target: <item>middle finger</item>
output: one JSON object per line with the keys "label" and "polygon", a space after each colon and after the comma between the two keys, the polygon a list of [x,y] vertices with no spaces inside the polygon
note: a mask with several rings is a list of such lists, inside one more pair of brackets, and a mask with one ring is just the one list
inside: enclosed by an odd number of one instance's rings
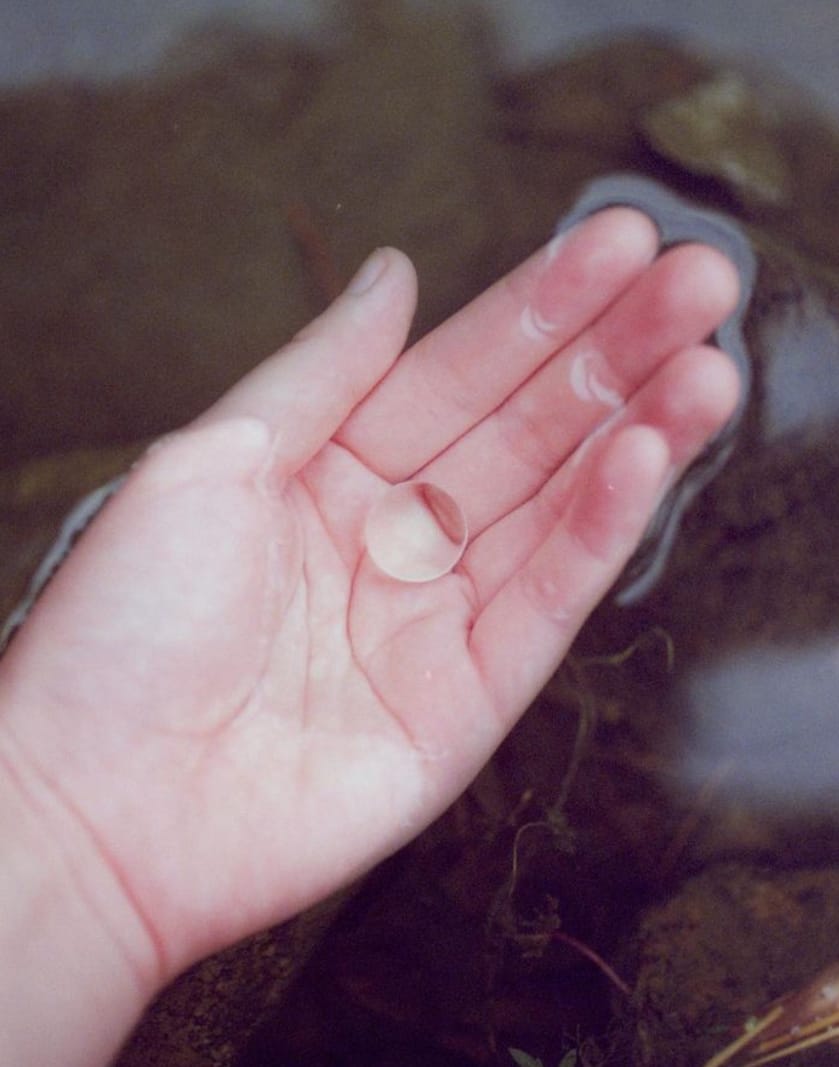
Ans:
{"label": "middle finger", "polygon": [[392,482],[410,477],[499,406],[549,358],[596,319],[647,267],[658,249],[658,231],[649,218],[633,208],[613,207],[595,214],[552,241],[410,349],[349,417],[335,439],[371,469]]}
{"label": "middle finger", "polygon": [[471,533],[476,534],[536,493],[557,468],[597,426],[623,406],[672,354],[706,339],[735,307],[738,288],[736,270],[720,252],[707,246],[684,244],[662,255],[594,325],[556,354],[498,408],[422,470],[421,475],[452,494],[464,510]]}

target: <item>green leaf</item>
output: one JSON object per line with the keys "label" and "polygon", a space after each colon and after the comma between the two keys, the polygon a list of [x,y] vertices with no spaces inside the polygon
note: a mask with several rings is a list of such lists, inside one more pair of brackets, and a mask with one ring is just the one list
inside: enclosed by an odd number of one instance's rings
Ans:
{"label": "green leaf", "polygon": [[558,1067],[576,1067],[578,1058],[576,1049],[570,1049],[563,1057]]}
{"label": "green leaf", "polygon": [[541,1060],[532,1056],[521,1050],[508,1047],[508,1051],[518,1067],[543,1067]]}

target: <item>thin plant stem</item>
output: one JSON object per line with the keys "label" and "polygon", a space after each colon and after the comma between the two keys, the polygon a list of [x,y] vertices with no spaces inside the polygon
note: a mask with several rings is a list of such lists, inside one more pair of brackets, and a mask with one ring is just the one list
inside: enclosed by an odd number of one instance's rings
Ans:
{"label": "thin plant stem", "polygon": [[616,972],[611,966],[602,959],[597,952],[580,940],[562,931],[558,930],[553,933],[554,938],[567,944],[595,964],[608,980],[623,994],[629,998],[632,994],[632,990],[628,985]]}
{"label": "thin plant stem", "polygon": [[783,1013],[783,1005],[778,1005],[757,1022],[745,1030],[745,1032],[705,1063],[703,1067],[720,1067],[734,1058],[741,1049],[753,1042],[756,1037],[778,1019]]}

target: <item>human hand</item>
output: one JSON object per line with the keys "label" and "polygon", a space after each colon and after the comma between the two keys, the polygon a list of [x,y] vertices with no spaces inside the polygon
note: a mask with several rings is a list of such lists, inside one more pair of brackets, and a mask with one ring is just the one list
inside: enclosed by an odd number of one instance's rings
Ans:
{"label": "human hand", "polygon": [[[120,902],[102,925],[122,929],[121,953],[150,993],[197,957],[296,912],[356,876],[420,831],[463,790],[558,664],[578,630],[630,556],[664,491],[727,419],[736,404],[738,379],[730,360],[703,342],[737,303],[737,274],[721,253],[689,244],[658,256],[656,228],[637,211],[615,207],[596,215],[548,246],[397,360],[413,313],[416,282],[406,257],[386,249],[367,266],[374,271],[275,356],[256,369],[195,423],[155,444],[73,550],[0,663],[0,767],[49,832],[86,857],[72,869],[91,899]],[[385,487],[419,475],[450,492],[465,510],[471,539],[455,571],[426,584],[406,584],[383,575],[364,552],[364,518]],[[138,919],[127,933],[120,914]]]}

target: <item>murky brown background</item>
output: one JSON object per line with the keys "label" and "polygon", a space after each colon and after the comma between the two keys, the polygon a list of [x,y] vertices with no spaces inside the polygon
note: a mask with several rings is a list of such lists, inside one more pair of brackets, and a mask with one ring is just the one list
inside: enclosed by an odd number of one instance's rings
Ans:
{"label": "murky brown background", "polygon": [[[74,499],[124,468],[147,440],[187,420],[315,314],[374,244],[395,243],[414,257],[421,278],[420,333],[441,320],[543,241],[588,180],[617,170],[645,174],[740,221],[760,260],[759,282],[746,328],[755,378],[735,454],[689,511],[660,585],[630,608],[606,602],[586,628],[566,665],[467,795],[442,820],[344,900],[201,965],[160,999],[119,1061],[120,1065],[511,1065],[510,1046],[552,1065],[574,1048],[580,1064],[699,1065],[729,1041],[745,1019],[835,962],[839,931],[839,465],[835,450],[839,387],[839,132],[768,70],[704,57],[685,44],[636,35],[579,48],[525,74],[502,72],[492,27],[459,4],[424,13],[385,3],[348,5],[346,29],[327,48],[221,21],[189,34],[153,73],[117,82],[44,81],[0,95],[0,229],[0,612],[10,609]],[[839,1062],[829,1045],[799,1057],[801,1064]],[[580,950],[581,943],[618,972],[613,981]]]}

